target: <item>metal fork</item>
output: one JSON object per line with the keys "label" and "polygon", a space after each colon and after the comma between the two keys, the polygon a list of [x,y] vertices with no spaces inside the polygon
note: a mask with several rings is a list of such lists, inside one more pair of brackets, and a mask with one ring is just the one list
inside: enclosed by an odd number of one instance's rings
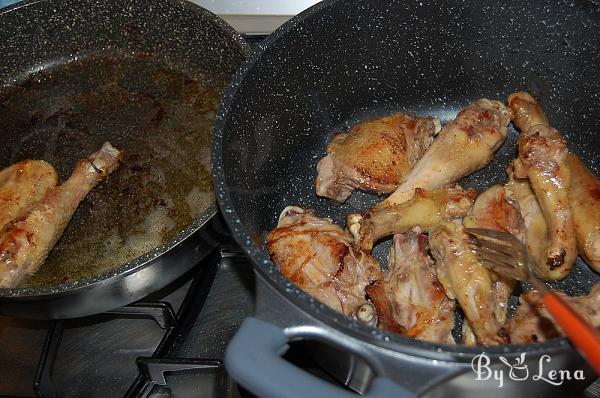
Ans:
{"label": "metal fork", "polygon": [[495,272],[520,281],[528,281],[541,294],[545,306],[556,322],[560,325],[579,352],[594,369],[600,375],[600,331],[583,318],[569,302],[555,293],[536,277],[532,269],[530,258],[527,248],[520,240],[510,233],[488,229],[474,228],[467,228],[466,231],[474,237],[473,248],[484,266]]}

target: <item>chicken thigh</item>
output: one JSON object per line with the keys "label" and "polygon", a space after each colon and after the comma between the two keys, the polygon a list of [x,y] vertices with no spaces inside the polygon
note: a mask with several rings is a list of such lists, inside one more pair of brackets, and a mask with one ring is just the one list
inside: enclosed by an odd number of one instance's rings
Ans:
{"label": "chicken thigh", "polygon": [[58,183],[58,177],[56,172],[50,164],[44,161],[38,160],[24,160],[8,167],[0,171],[0,228],[4,227],[10,221],[26,213],[34,204],[42,199],[48,189],[54,186]]}
{"label": "chicken thigh", "polygon": [[589,265],[598,272],[600,272],[600,182],[596,177],[583,163],[575,154],[568,154],[566,161],[571,174],[571,185],[569,191],[569,200],[575,226],[577,244],[579,252]]}
{"label": "chicken thigh", "polygon": [[390,235],[406,232],[416,226],[428,231],[443,221],[461,218],[468,214],[476,195],[475,191],[471,189],[465,190],[458,186],[451,188],[445,188],[432,191],[427,191],[419,188],[415,189],[415,194],[408,202],[382,207],[376,207],[364,214],[352,213],[347,216],[348,228],[353,235],[357,246],[363,250],[370,251],[377,240]]}
{"label": "chicken thigh", "polygon": [[493,154],[502,144],[506,138],[509,119],[507,108],[500,102],[486,99],[479,99],[462,110],[451,123],[444,127],[427,151],[410,172],[402,181],[399,187],[388,198],[377,206],[384,207],[408,201],[413,195],[416,188],[431,190],[441,188],[454,183],[477,170],[481,169],[489,164],[493,158]]}
{"label": "chicken thigh", "polygon": [[88,193],[108,175],[117,169],[123,153],[113,147],[109,143],[105,143],[100,150],[93,154],[87,159],[79,160],[70,178],[61,185],[48,189],[43,198],[28,211],[25,215],[10,222],[0,234],[0,288],[16,287],[26,275],[35,272],[45,259],[62,234],[78,206]]}
{"label": "chicken thigh", "polygon": [[548,229],[549,243],[546,252],[545,264],[538,264],[536,270],[539,276],[547,280],[557,280],[566,277],[575,263],[576,259],[576,241],[574,224],[568,197],[568,192],[570,185],[570,174],[566,159],[568,152],[565,142],[558,131],[550,127],[538,102],[528,94],[523,92],[518,92],[510,95],[508,100],[512,115],[513,121],[520,130],[518,159],[514,163],[515,174],[517,178],[528,178],[538,201]]}
{"label": "chicken thigh", "polygon": [[487,346],[503,344],[508,342],[507,335],[496,317],[496,299],[493,287],[494,281],[489,270],[482,265],[474,251],[472,237],[464,231],[463,226],[456,222],[445,222],[437,227],[431,232],[429,241],[431,253],[436,260],[436,272],[439,282],[443,285],[447,296],[458,301],[474,333],[478,344]]}
{"label": "chicken thigh", "polygon": [[329,219],[316,217],[312,211],[293,206],[289,206],[284,209],[280,216],[277,228],[269,232],[267,239],[267,248],[272,259],[282,273],[304,291],[330,307],[344,314],[356,317],[356,310],[367,302],[365,295],[365,287],[382,276],[378,261],[369,255],[353,248],[351,235],[335,224]]}
{"label": "chicken thigh", "polygon": [[447,298],[441,285],[438,281],[435,272],[433,261],[427,253],[427,237],[420,233],[420,229],[416,228],[404,234],[398,234],[394,236],[388,259],[388,271],[384,273],[383,277],[366,289],[377,311],[380,326],[386,330],[399,333],[422,340],[448,344],[455,344],[451,333],[454,325],[454,301]]}
{"label": "chicken thigh", "polygon": [[392,115],[361,122],[352,127],[349,133],[335,135],[327,150],[327,154],[317,165],[318,175],[316,181],[316,195],[327,197],[339,202],[344,202],[356,188],[377,193],[391,193],[399,184],[425,152],[433,140],[433,136],[441,130],[440,122],[435,118],[413,116],[402,113],[396,113]]}

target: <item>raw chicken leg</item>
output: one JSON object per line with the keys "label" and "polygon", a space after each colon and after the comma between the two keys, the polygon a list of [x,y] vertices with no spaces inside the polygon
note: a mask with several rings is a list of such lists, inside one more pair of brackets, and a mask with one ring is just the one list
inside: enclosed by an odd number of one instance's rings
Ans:
{"label": "raw chicken leg", "polygon": [[368,294],[376,308],[380,326],[386,330],[399,333],[422,340],[448,344],[455,344],[451,333],[454,325],[454,301],[447,298],[441,285],[437,279],[433,261],[427,253],[427,237],[420,233],[419,227],[413,230],[404,234],[398,234],[394,236],[388,259],[388,271],[384,273],[383,277],[366,288]]}
{"label": "raw chicken leg", "polygon": [[433,140],[433,135],[438,133],[441,128],[439,120],[429,117],[420,117],[399,113],[358,123],[347,134],[337,134],[327,148],[327,155],[318,163],[317,170],[316,189],[317,195],[327,197],[339,202],[344,202],[355,188],[380,193],[391,193],[423,155]]}
{"label": "raw chicken leg", "polygon": [[0,171],[0,228],[4,227],[7,223],[25,213],[37,202],[42,199],[48,189],[54,186],[58,183],[58,177],[56,172],[50,164],[44,161],[38,160],[24,160],[8,167]]}
{"label": "raw chicken leg", "polygon": [[60,186],[51,188],[46,192],[45,196],[22,217],[9,223],[0,235],[0,288],[16,287],[26,275],[36,271],[60,237],[83,198],[108,175],[117,169],[123,153],[113,147],[109,143],[105,143],[102,148],[87,159],[79,160],[70,178]]}
{"label": "raw chicken leg", "polygon": [[493,158],[493,154],[502,144],[506,138],[509,119],[507,108],[501,102],[485,99],[480,99],[463,109],[451,123],[444,127],[431,146],[392,195],[377,206],[382,207],[405,202],[411,198],[416,188],[421,188],[427,190],[434,190],[454,183],[489,164]]}
{"label": "raw chicken leg", "polygon": [[279,219],[278,226],[267,235],[267,249],[280,272],[306,292],[339,312],[355,317],[359,307],[367,302],[365,295],[365,287],[382,276],[378,261],[366,253],[356,250],[352,246],[352,237],[329,219],[316,217],[312,211],[292,206],[284,208]]}
{"label": "raw chicken leg", "polygon": [[[568,151],[565,143],[560,133],[549,126],[541,107],[528,93],[518,92],[510,95],[508,100],[514,123],[522,131],[519,140],[519,155],[514,164],[515,177],[520,178],[527,177],[537,198],[548,228],[548,236],[550,240],[546,253],[545,269],[538,269],[538,274],[543,278],[549,280],[556,280],[561,279],[568,275],[575,262],[577,253],[576,246],[575,228],[568,197],[568,192],[570,185],[570,173],[566,161]],[[538,268],[544,267],[538,264]]]}

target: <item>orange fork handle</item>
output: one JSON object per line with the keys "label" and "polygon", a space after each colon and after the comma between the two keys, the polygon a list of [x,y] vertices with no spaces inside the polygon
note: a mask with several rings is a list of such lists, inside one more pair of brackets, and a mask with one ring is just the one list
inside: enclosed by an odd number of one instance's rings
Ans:
{"label": "orange fork handle", "polygon": [[556,322],[560,325],[573,344],[588,363],[592,366],[596,373],[600,375],[600,331],[594,327],[576,312],[570,304],[556,294],[550,292],[543,295],[543,300],[547,309],[551,314]]}

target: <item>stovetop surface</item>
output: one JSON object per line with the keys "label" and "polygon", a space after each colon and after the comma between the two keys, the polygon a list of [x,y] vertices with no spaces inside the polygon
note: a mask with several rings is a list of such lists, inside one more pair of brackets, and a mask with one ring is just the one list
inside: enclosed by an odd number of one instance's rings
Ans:
{"label": "stovetop surface", "polygon": [[[50,381],[44,388],[43,395],[72,396],[102,397],[113,396],[125,396],[140,373],[135,360],[140,357],[152,357],[166,331],[153,319],[123,317],[119,314],[102,314],[95,316],[61,322],[63,330],[51,372]],[[197,317],[180,345],[170,356],[177,359],[197,359],[222,361],[227,344],[243,319],[252,314],[254,301],[254,280],[251,264],[230,241],[215,252],[212,258],[207,258],[192,271],[170,286],[148,297],[143,301],[168,303],[177,314],[191,284],[194,272],[203,273],[202,278],[214,280]],[[33,384],[49,329],[55,326],[52,322],[22,320],[0,315],[0,345],[2,352],[0,364],[0,395],[19,396],[35,396]],[[181,373],[166,373],[166,387],[154,385],[146,395],[180,397],[198,396],[205,397],[239,397],[240,393],[236,385],[226,377],[222,365],[217,362],[217,366],[208,372],[192,370]]]}

